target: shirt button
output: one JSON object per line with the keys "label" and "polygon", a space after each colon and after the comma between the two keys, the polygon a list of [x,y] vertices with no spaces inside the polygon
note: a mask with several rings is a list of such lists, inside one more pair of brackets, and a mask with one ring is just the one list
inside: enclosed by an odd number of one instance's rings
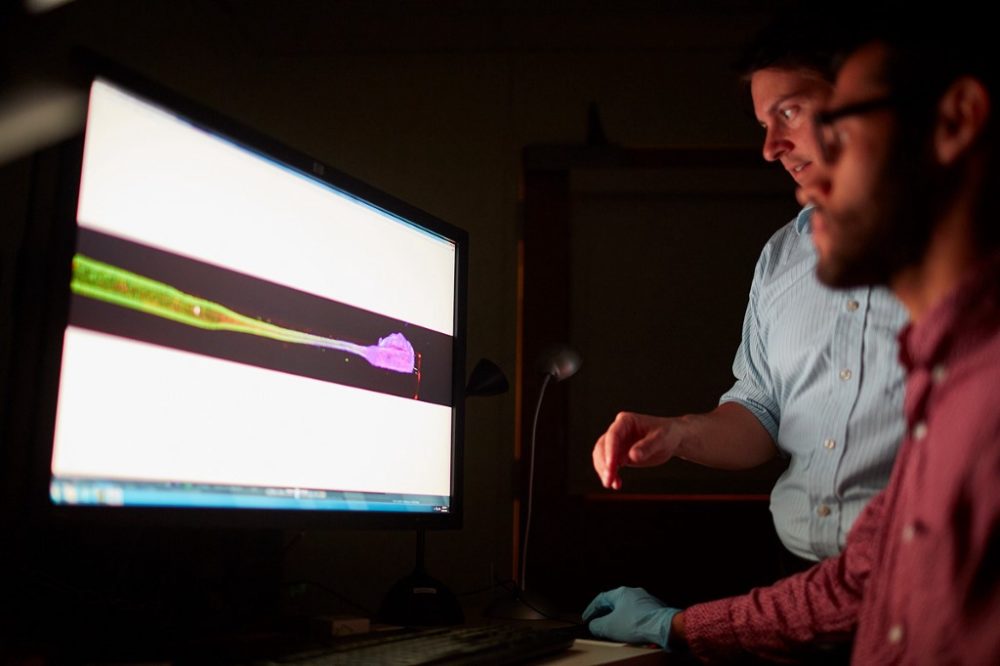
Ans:
{"label": "shirt button", "polygon": [[912,524],[908,524],[903,527],[901,534],[902,541],[905,543],[909,543],[914,539],[916,532],[915,528]]}
{"label": "shirt button", "polygon": [[857,310],[859,307],[859,302],[853,299],[847,300],[846,306],[847,310],[852,312]]}
{"label": "shirt button", "polygon": [[925,438],[927,434],[928,429],[926,423],[922,421],[915,424],[912,430],[912,435],[913,439],[919,441]]}
{"label": "shirt button", "polygon": [[845,368],[840,371],[839,375],[842,380],[847,381],[852,377],[852,373],[850,369]]}
{"label": "shirt button", "polygon": [[898,644],[902,640],[903,636],[903,627],[899,624],[895,624],[889,629],[887,638],[890,644]]}
{"label": "shirt button", "polygon": [[823,446],[827,449],[831,449],[831,450],[835,448],[836,444],[835,440],[831,439],[827,439],[823,442]]}
{"label": "shirt button", "polygon": [[932,370],[932,379],[935,384],[940,384],[945,378],[947,374],[947,370],[945,364],[937,364]]}
{"label": "shirt button", "polygon": [[831,510],[829,506],[822,504],[817,509],[817,514],[821,517],[826,517],[831,514]]}

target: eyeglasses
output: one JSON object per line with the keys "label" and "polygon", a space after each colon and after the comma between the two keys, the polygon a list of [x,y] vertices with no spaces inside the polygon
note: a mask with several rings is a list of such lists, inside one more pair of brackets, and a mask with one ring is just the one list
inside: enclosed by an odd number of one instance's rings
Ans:
{"label": "eyeglasses", "polygon": [[836,160],[839,156],[842,149],[843,134],[833,126],[836,121],[845,117],[867,113],[897,105],[898,97],[888,95],[882,97],[843,106],[839,108],[816,113],[814,117],[814,130],[822,158],[828,164]]}

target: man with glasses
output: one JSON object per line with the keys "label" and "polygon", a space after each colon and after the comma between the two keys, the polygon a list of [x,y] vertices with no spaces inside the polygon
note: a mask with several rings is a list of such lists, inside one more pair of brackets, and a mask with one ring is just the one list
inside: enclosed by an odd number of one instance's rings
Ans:
{"label": "man with glasses", "polygon": [[766,658],[797,656],[818,642],[854,640],[852,659],[859,663],[1000,664],[1000,408],[1000,227],[997,222],[1000,175],[997,116],[1000,111],[1000,81],[984,30],[990,22],[961,12],[915,16],[906,19],[880,22],[843,63],[828,109],[816,115],[817,139],[827,167],[800,190],[800,200],[814,203],[813,236],[819,252],[817,272],[823,282],[839,289],[862,284],[887,284],[905,305],[911,319],[900,335],[901,359],[907,370],[905,409],[907,432],[888,487],[869,504],[852,529],[843,553],[797,575],[745,595],[676,611],[648,598],[641,618],[622,623],[615,610],[619,590],[598,597],[585,614],[594,632],[603,633],[603,627],[640,629],[665,647],[689,646],[698,657],[713,662],[755,655]]}
{"label": "man with glasses", "polygon": [[[721,399],[719,407],[707,414],[668,418],[621,412],[593,448],[593,464],[605,488],[621,488],[620,467],[660,465],[674,456],[722,469],[749,469],[782,454],[791,461],[771,492],[771,510],[777,534],[787,550],[780,564],[784,574],[801,570],[842,550],[851,525],[871,498],[886,485],[902,432],[902,372],[898,364],[895,334],[906,320],[903,309],[887,289],[863,286],[847,291],[834,291],[820,284],[815,277],[816,254],[811,239],[811,206],[770,238],[756,266],[740,344],[734,364],[735,384]],[[832,92],[831,51],[814,15],[789,13],[762,32],[746,50],[740,67],[749,86],[756,118],[764,130],[763,157],[781,164],[800,186],[814,178],[820,158],[811,118]]]}

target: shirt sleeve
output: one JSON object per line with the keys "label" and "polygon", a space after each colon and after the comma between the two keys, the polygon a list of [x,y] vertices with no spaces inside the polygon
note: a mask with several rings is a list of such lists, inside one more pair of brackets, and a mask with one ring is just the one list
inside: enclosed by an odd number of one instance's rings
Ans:
{"label": "shirt sleeve", "polygon": [[735,385],[720,398],[720,403],[735,402],[749,410],[769,433],[775,443],[778,439],[778,426],[780,418],[780,409],[770,373],[767,355],[767,346],[764,337],[766,333],[761,321],[762,314],[760,300],[763,280],[768,271],[773,246],[769,242],[757,262],[742,330],[742,338],[733,363],[733,373],[736,379]]}
{"label": "shirt sleeve", "polygon": [[827,559],[808,570],[767,587],[754,589],[749,594],[693,606],[684,611],[686,639],[693,653],[707,663],[730,661],[750,654],[766,659],[789,659],[821,644],[847,641],[855,630],[864,590],[873,564],[873,555],[885,505],[884,491],[871,501],[852,529],[845,550],[838,556]]}

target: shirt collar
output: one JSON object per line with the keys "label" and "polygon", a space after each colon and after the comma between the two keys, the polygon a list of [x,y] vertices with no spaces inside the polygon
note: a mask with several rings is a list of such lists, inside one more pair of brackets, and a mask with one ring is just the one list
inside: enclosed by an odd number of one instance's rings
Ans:
{"label": "shirt collar", "polygon": [[956,342],[971,341],[984,334],[985,330],[995,325],[1000,312],[1000,251],[996,253],[967,270],[952,291],[931,309],[920,322],[907,324],[899,334],[899,349],[900,361],[908,371],[918,367],[928,368],[935,364],[946,360],[950,350],[954,348]]}
{"label": "shirt collar", "polygon": [[812,205],[808,205],[799,212],[795,220],[794,226],[799,235],[811,233],[811,219],[814,208]]}

